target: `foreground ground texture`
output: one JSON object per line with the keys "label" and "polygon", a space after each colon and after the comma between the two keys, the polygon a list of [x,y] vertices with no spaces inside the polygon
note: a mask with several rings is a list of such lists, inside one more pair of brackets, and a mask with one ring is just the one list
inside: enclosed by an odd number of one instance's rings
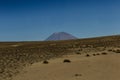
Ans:
{"label": "foreground ground texture", "polygon": [[[84,39],[71,40],[63,41],[56,41],[30,42],[0,42],[0,80],[48,80],[62,80],[60,79],[67,80],[76,80],[81,78],[83,80],[89,80],[91,79],[96,80],[100,79],[105,80],[116,80],[120,79],[119,76],[119,67],[120,43],[120,35],[115,35],[117,36],[111,36],[94,38]],[[63,63],[63,60],[68,58],[69,59],[67,62]],[[46,61],[50,62],[48,64],[44,64],[41,62]]]}
{"label": "foreground ground texture", "polygon": [[[37,63],[36,63],[29,67],[26,67],[23,72],[14,78],[13,80],[119,80],[120,78],[120,54],[110,54],[108,55],[101,55],[93,57],[82,57],[77,55],[73,55],[57,59],[49,60],[49,64]],[[63,63],[62,61],[67,58],[67,59],[71,60],[71,63]]]}

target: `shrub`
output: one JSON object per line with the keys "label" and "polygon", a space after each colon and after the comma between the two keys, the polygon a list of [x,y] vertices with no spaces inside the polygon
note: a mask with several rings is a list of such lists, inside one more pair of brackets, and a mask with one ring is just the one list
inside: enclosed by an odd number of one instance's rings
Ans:
{"label": "shrub", "polygon": [[50,63],[46,60],[42,62],[44,63],[42,64],[46,64]]}
{"label": "shrub", "polygon": [[117,53],[120,53],[120,50],[118,49],[114,51]]}
{"label": "shrub", "polygon": [[82,51],[82,49],[77,50],[80,51]]}
{"label": "shrub", "polygon": [[93,56],[96,56],[96,54],[93,54]]}
{"label": "shrub", "polygon": [[81,55],[81,53],[79,52],[77,52],[75,53]]}
{"label": "shrub", "polygon": [[86,54],[86,57],[90,57],[90,55],[88,54]]}
{"label": "shrub", "polygon": [[62,62],[66,63],[70,63],[71,61],[68,59],[66,59]]}
{"label": "shrub", "polygon": [[107,55],[107,53],[105,52],[103,52],[102,55]]}
{"label": "shrub", "polygon": [[96,55],[100,55],[98,52]]}
{"label": "shrub", "polygon": [[75,74],[76,77],[81,76],[83,75],[81,74]]}
{"label": "shrub", "polygon": [[108,51],[110,52],[114,50],[110,49]]}

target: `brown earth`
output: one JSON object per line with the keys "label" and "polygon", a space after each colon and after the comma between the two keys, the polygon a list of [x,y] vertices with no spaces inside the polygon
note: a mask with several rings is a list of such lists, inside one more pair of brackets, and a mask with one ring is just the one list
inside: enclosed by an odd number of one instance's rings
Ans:
{"label": "brown earth", "polygon": [[[40,63],[36,63],[29,67],[26,67],[23,72],[14,78],[13,80],[119,80],[120,78],[120,54],[111,54],[107,55],[103,55],[87,57],[79,55],[71,55],[60,58],[55,59],[51,60],[49,60],[49,64],[45,64],[38,62]],[[72,63],[63,63],[63,60],[66,59],[66,58],[72,61],[70,62]]]}
{"label": "brown earth", "polygon": [[[93,38],[83,39],[72,40],[58,41],[42,41],[20,42],[0,42],[0,80],[12,80],[12,78],[15,79],[15,77],[20,77],[22,71],[24,71],[28,68],[28,72],[23,75],[27,76],[23,78],[26,78],[28,76],[26,75],[32,74],[32,71],[37,73],[39,74],[35,74],[37,78],[38,77],[37,75],[41,76],[40,80],[45,80],[46,76],[44,76],[49,74],[51,75],[46,78],[54,77],[54,79],[53,80],[65,79],[67,80],[69,78],[74,80],[75,79],[83,78],[82,80],[88,79],[87,76],[90,75],[91,75],[91,79],[103,77],[104,80],[104,76],[108,76],[107,72],[111,75],[109,80],[114,78],[114,80],[116,79],[117,80],[118,79],[117,76],[119,72],[118,68],[119,64],[116,63],[120,63],[119,62],[120,44],[120,35],[116,35],[114,36],[109,36]],[[63,58],[60,57],[70,58],[71,62],[70,64],[63,63]],[[45,60],[47,60],[51,63],[44,65],[40,63]],[[33,65],[37,65],[38,67],[37,69],[31,67],[36,67]],[[105,53],[107,52],[107,55],[104,54],[100,55],[98,54]],[[110,68],[112,72],[111,73],[109,72]],[[92,73],[94,73],[94,77],[93,78]],[[111,65],[111,67],[108,67],[108,65]],[[30,76],[34,78],[36,78],[34,76]],[[92,67],[92,64],[96,64],[94,65]],[[104,73],[104,70],[108,70],[106,71]],[[96,71],[96,74],[93,72]],[[67,73],[65,74],[63,75],[63,73]],[[95,54],[95,56],[92,55]],[[53,72],[53,74],[50,73]],[[80,62],[82,61],[83,63]],[[43,74],[46,73],[48,74]],[[103,75],[100,74],[102,73]],[[43,75],[38,75],[41,74]],[[87,54],[87,58],[86,56]],[[94,68],[95,66],[95,70]],[[98,70],[98,74],[97,72]],[[112,75],[113,73],[113,77]]]}

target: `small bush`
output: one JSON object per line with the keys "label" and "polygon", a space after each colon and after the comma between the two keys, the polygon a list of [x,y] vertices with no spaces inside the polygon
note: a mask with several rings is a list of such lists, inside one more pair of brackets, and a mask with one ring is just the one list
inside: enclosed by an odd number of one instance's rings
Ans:
{"label": "small bush", "polygon": [[116,50],[114,50],[112,51],[116,53]]}
{"label": "small bush", "polygon": [[46,64],[50,63],[46,60],[42,62],[44,63],[42,64]]}
{"label": "small bush", "polygon": [[108,51],[110,52],[114,50],[110,49]]}
{"label": "small bush", "polygon": [[80,51],[82,51],[82,49],[77,50]]}
{"label": "small bush", "polygon": [[96,55],[100,55],[98,52]]}
{"label": "small bush", "polygon": [[93,54],[93,56],[96,56],[96,54]]}
{"label": "small bush", "polygon": [[114,51],[116,52],[114,53],[120,53],[120,50],[118,49]]}
{"label": "small bush", "polygon": [[90,57],[90,55],[88,54],[86,54],[86,57]]}
{"label": "small bush", "polygon": [[81,55],[81,53],[79,52],[77,52],[75,53]]}
{"label": "small bush", "polygon": [[103,52],[102,55],[107,55],[107,53],[105,52]]}
{"label": "small bush", "polygon": [[68,59],[66,59],[62,62],[66,63],[70,63],[71,61]]}
{"label": "small bush", "polygon": [[83,75],[81,74],[75,74],[76,77],[81,76]]}

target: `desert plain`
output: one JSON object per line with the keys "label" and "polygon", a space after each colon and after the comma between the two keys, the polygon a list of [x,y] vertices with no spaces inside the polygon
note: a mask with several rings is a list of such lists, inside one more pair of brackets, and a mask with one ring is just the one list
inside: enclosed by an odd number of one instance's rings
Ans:
{"label": "desert plain", "polygon": [[35,42],[17,42],[1,43],[0,50],[1,59],[0,57],[1,64],[0,69],[0,80],[120,80],[120,35],[115,35],[117,36],[109,36],[93,38],[84,39],[59,41],[55,41]]}

